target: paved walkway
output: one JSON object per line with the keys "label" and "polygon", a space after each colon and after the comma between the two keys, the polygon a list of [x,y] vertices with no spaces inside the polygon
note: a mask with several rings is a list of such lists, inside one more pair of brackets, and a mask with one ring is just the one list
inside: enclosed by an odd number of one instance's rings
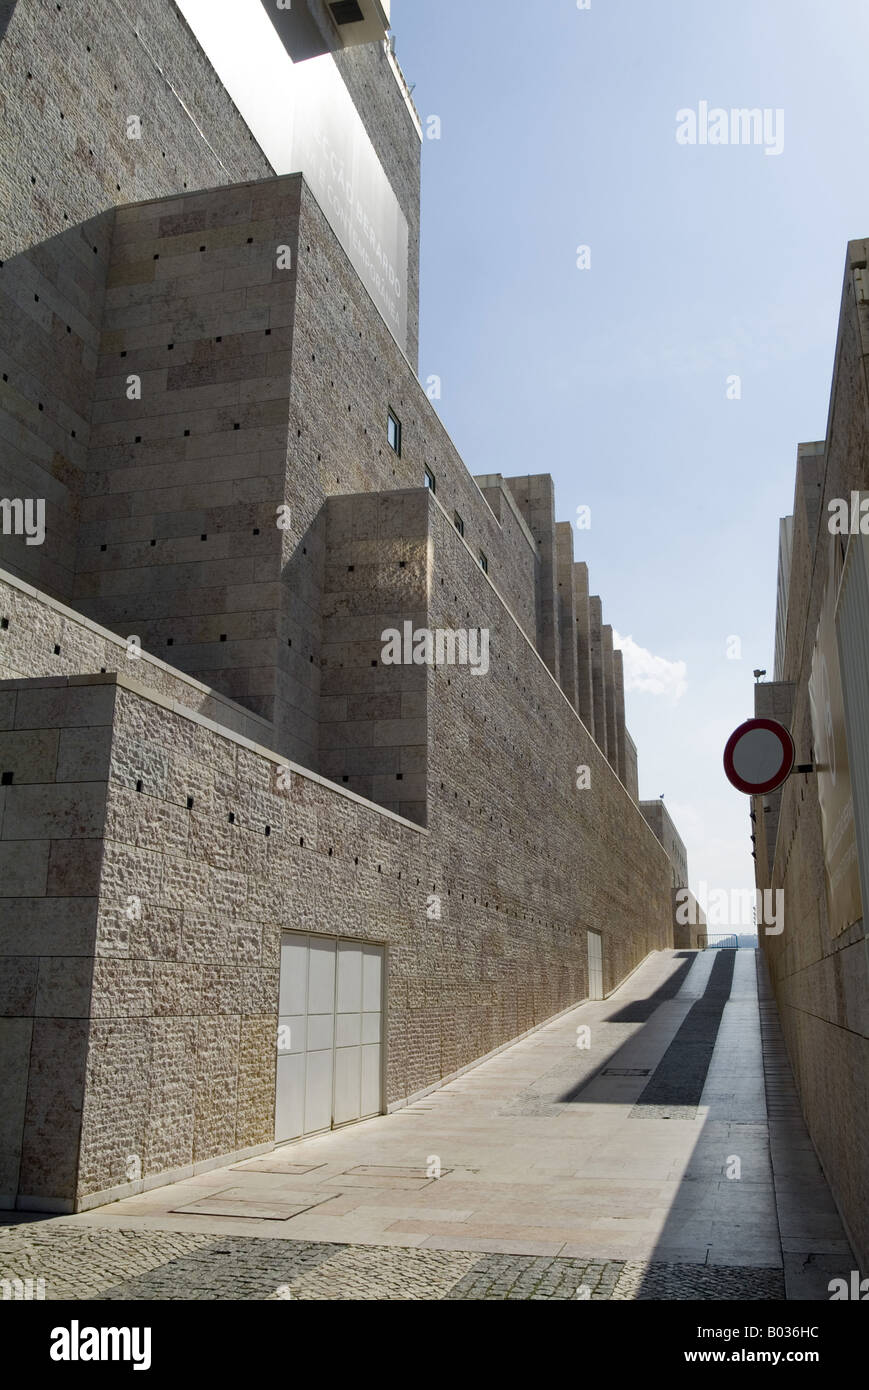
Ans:
{"label": "paved walkway", "polygon": [[[828,1298],[827,1281],[856,1267],[783,1073],[780,1040],[755,952],[657,952],[607,1001],[585,1004],[408,1108],[77,1216],[23,1222],[0,1231],[0,1277],[45,1278],[47,1298],[555,1299],[574,1298]],[[767,1116],[767,1084],[776,1088],[773,1119]],[[765,1007],[762,1033],[758,978]]]}

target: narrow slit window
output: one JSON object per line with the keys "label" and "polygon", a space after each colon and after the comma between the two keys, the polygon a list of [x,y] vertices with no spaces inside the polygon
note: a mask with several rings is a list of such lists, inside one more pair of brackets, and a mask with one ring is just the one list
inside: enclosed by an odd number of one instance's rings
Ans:
{"label": "narrow slit window", "polygon": [[396,414],[391,409],[388,411],[387,430],[387,440],[391,449],[400,457],[402,450],[402,428],[401,423]]}

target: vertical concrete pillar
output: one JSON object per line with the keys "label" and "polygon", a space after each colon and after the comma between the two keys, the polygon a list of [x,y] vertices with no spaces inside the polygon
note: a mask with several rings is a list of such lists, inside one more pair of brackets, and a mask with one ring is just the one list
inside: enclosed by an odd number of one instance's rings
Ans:
{"label": "vertical concrete pillar", "polygon": [[605,712],[607,737],[607,758],[614,770],[618,772],[617,759],[615,704],[615,687],[612,626],[602,624],[601,631],[602,661],[603,671]]}
{"label": "vertical concrete pillar", "polygon": [[578,710],[576,614],[574,587],[573,531],[571,522],[556,523],[557,587],[559,602],[559,635],[561,675],[560,679],[561,687],[574,708]]}
{"label": "vertical concrete pillar", "polygon": [[588,568],[586,562],[575,562],[574,567],[574,600],[576,619],[578,709],[580,716],[591,734],[595,737],[590,640],[589,586]]}
{"label": "vertical concrete pillar", "polygon": [[625,743],[626,761],[624,785],[634,801],[639,802],[638,787],[638,766],[636,746],[628,731],[625,729]]}
{"label": "vertical concrete pillar", "polygon": [[617,773],[623,785],[627,786],[626,776],[627,772],[624,673],[623,653],[615,648],[613,654],[615,705],[615,722]]}
{"label": "vertical concrete pillar", "polygon": [[537,543],[540,566],[539,586],[537,598],[538,636],[537,647],[543,660],[556,680],[560,682],[560,645],[557,576],[554,482],[549,474],[504,478]]}
{"label": "vertical concrete pillar", "polygon": [[601,751],[606,755],[607,751],[607,730],[604,683],[602,640],[602,603],[599,596],[590,596],[589,601],[590,627],[590,647],[592,678],[592,693],[594,717],[594,737]]}

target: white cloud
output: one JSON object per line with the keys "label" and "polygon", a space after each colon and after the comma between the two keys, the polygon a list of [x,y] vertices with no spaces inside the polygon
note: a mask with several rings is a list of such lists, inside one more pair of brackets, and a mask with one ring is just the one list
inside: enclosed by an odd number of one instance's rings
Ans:
{"label": "white cloud", "polygon": [[624,665],[626,690],[637,690],[645,693],[667,697],[675,704],[687,690],[687,667],[684,661],[671,661],[655,655],[635,642],[631,636],[622,637],[614,630],[613,637],[614,647],[622,651]]}

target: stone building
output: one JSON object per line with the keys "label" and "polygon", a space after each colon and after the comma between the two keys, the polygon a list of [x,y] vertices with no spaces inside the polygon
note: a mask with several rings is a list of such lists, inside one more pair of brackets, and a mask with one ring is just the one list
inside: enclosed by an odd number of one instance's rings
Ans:
{"label": "stone building", "polygon": [[[608,994],[649,952],[672,945],[670,862],[637,803],[636,750],[625,728],[623,663],[546,474],[471,476],[417,379],[420,122],[383,29],[384,4],[308,5],[303,29],[262,30],[262,65],[298,78],[296,127],[314,142],[285,147],[221,65],[207,7],[143,0],[135,19],[112,0],[58,6],[20,0],[4,12],[0,53],[5,138],[0,149],[0,506],[0,1041],[7,1064],[0,1107],[0,1203],[33,1209],[76,1211],[403,1104],[592,993]],[[320,126],[341,109],[331,148],[351,147],[359,181],[352,226],[323,165]],[[410,661],[387,658],[390,632],[409,643]]]}
{"label": "stone building", "polygon": [[687,851],[662,798],[639,801],[640,809],[658,839],[665,849],[670,860],[672,888],[686,887],[688,883]]}
{"label": "stone building", "polygon": [[848,244],[826,439],[799,446],[793,512],[781,525],[774,679],[755,686],[755,714],[786,724],[794,740],[797,764],[815,771],[793,773],[778,791],[751,799],[758,889],[783,894],[784,929],[777,933],[758,926],[807,1125],[855,1251],[864,1269],[869,1261],[869,1221],[866,1202],[869,1174],[869,967],[863,905],[869,896],[869,538],[861,524],[869,508],[869,316],[868,241]]}
{"label": "stone building", "polygon": [[[690,891],[686,848],[666,807],[662,798],[639,801],[640,810],[667,854],[670,862],[671,892],[673,911],[673,945],[682,948],[698,948],[709,944],[705,911]],[[718,945],[723,934],[712,934]]]}

